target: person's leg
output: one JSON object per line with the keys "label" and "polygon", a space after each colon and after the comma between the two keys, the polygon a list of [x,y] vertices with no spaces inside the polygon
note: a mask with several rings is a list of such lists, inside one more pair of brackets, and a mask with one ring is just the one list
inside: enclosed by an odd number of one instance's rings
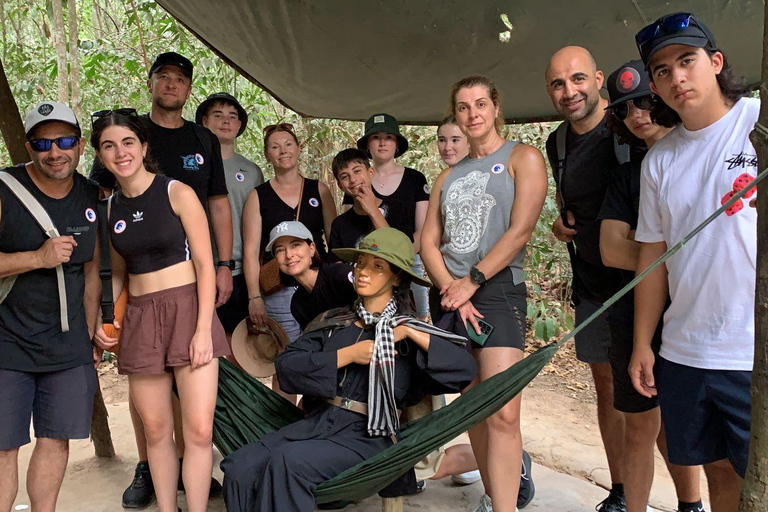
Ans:
{"label": "person's leg", "polygon": [[14,449],[0,451],[0,512],[10,512],[18,491],[18,448]]}
{"label": "person's leg", "polygon": [[214,359],[206,365],[193,371],[190,366],[174,368],[179,395],[185,442],[184,461],[182,472],[187,501],[190,512],[201,512],[206,511],[211,480],[213,419],[216,402],[218,375],[218,360]]}
{"label": "person's leg", "polygon": [[129,403],[129,411],[134,433],[138,457],[140,462],[142,461],[146,462],[148,460],[147,455],[146,439],[144,429],[144,425],[133,401],[132,395],[129,387],[128,399]]}
{"label": "person's leg", "polygon": [[223,492],[226,509],[233,511],[254,510],[256,501],[256,487],[262,476],[269,461],[271,454],[267,448],[259,441],[245,446],[228,455],[220,464],[221,469],[224,473]]}
{"label": "person's leg", "polygon": [[623,475],[627,512],[646,512],[649,496],[654,475],[654,447],[660,428],[660,412],[658,407],[644,412],[624,414],[626,424],[625,435],[624,458],[625,462]]}
{"label": "person's leg", "polygon": [[703,465],[709,488],[710,504],[712,512],[738,512],[740,498],[743,481],[741,477],[737,474],[732,465],[727,459]]}
{"label": "person's leg", "polygon": [[[468,435],[470,439],[470,443],[481,477],[485,491],[488,494],[491,488],[491,483],[488,472],[487,458],[488,444],[488,436],[487,425],[484,420],[468,430]],[[479,378],[476,378],[463,392],[467,391],[479,383]],[[478,351],[474,350],[477,358]]]}
{"label": "person's leg", "polygon": [[[487,478],[490,483],[490,488],[486,488],[486,493],[490,495],[495,509],[501,511],[513,511],[516,507],[522,461],[522,441],[520,429],[520,417],[521,393],[484,422],[487,429],[487,441],[485,459],[487,466]],[[523,358],[523,351],[509,347],[489,347],[477,351],[477,358],[480,369],[480,379],[483,381],[507,369]]]}
{"label": "person's leg", "polygon": [[676,493],[679,501],[687,503],[695,503],[701,501],[700,484],[700,466],[681,466],[670,463],[667,450],[666,435],[664,429],[661,427],[657,441],[657,446],[665,462],[676,489]]}
{"label": "person's leg", "polygon": [[591,363],[590,367],[594,381],[597,399],[598,423],[606,454],[611,478],[613,484],[623,483],[622,472],[622,467],[624,463],[624,449],[625,427],[624,415],[614,408],[613,399],[613,379],[609,363]]}
{"label": "person's leg", "polygon": [[470,444],[460,444],[446,448],[446,453],[438,468],[437,473],[429,479],[433,480],[438,480],[445,477],[477,470],[478,466]]}
{"label": "person's leg", "polygon": [[18,493],[18,451],[20,447],[30,442],[29,431],[29,426],[33,411],[33,405],[35,393],[35,380],[33,374],[8,370],[0,370],[0,415],[3,419],[0,423],[0,512],[9,512]]}
{"label": "person's leg", "polygon": [[129,384],[135,405],[142,419],[147,443],[148,460],[160,512],[176,512],[177,503],[176,494],[178,482],[179,463],[173,437],[173,419],[171,398],[172,374],[161,375],[133,375],[129,377]]}
{"label": "person's leg", "polygon": [[181,411],[181,407],[179,399],[175,393],[172,393],[171,398],[173,411],[174,427],[174,438],[177,454],[180,459],[184,457],[185,449],[185,442],[183,424],[183,416]]}
{"label": "person's leg", "polygon": [[30,460],[27,475],[27,491],[30,499],[31,509],[36,512],[55,512],[57,499],[64,476],[68,459],[69,443],[68,439],[58,439],[38,438]]}

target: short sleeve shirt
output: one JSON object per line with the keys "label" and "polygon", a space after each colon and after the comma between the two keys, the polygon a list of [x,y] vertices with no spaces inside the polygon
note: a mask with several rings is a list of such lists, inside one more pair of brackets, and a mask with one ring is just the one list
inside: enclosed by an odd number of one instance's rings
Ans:
{"label": "short sleeve shirt", "polygon": [[232,157],[223,161],[229,200],[232,212],[233,234],[233,247],[232,258],[235,262],[235,268],[232,275],[238,275],[242,273],[242,214],[245,203],[251,191],[264,182],[262,171],[258,165],[237,153]]}
{"label": "short sleeve shirt", "polygon": [[292,297],[291,306],[291,312],[303,331],[312,320],[320,314],[328,310],[339,307],[351,305],[357,297],[353,284],[352,266],[346,263],[338,263],[334,264],[324,264],[318,270],[318,276],[313,290],[309,292],[300,285]]}

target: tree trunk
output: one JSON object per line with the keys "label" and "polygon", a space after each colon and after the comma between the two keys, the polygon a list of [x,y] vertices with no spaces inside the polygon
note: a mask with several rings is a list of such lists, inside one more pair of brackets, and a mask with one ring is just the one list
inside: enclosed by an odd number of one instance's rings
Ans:
{"label": "tree trunk", "polygon": [[58,101],[65,104],[69,102],[67,61],[66,40],[66,27],[65,27],[62,0],[52,0],[53,20],[53,31],[54,41],[57,57],[57,63]]}
{"label": "tree trunk", "polygon": [[150,65],[149,65],[142,27],[136,5],[135,0],[131,0],[131,4],[138,31],[141,49],[144,64],[147,75],[149,73]]}
{"label": "tree trunk", "polygon": [[[108,422],[108,413],[103,399],[100,384],[97,380],[97,391],[94,400],[93,414],[91,426],[91,438],[94,445],[96,456],[110,458],[115,456],[115,452]],[[75,0],[68,0],[71,2]]]}
{"label": "tree trunk", "polygon": [[101,9],[97,1],[94,0],[92,10],[92,21],[94,28],[94,35],[96,40],[99,41],[104,38],[104,30],[101,15]]}
{"label": "tree trunk", "polygon": [[[768,185],[764,182],[758,185],[757,272],[755,302],[755,354],[751,395],[752,404],[751,417],[751,435],[749,461],[740,504],[740,512],[763,512],[768,510],[768,367]],[[762,69],[760,94],[761,98],[761,108],[758,123],[765,127],[768,126],[768,27],[768,3],[765,10]],[[758,170],[762,171],[768,163],[768,131],[764,129],[751,132],[750,139],[755,147],[758,160]]]}
{"label": "tree trunk", "polygon": [[14,98],[5,73],[2,61],[0,59],[0,112],[4,112],[0,119],[0,132],[2,132],[3,139],[12,163],[16,164],[29,161],[29,156],[25,146],[25,133],[19,110]]}
{"label": "tree trunk", "polygon": [[78,20],[77,15],[76,0],[67,0],[68,16],[69,63],[70,65],[69,74],[69,82],[71,93],[70,105],[76,117],[80,120],[82,98],[79,84],[80,74],[79,43]]}
{"label": "tree trunk", "polygon": [[7,56],[7,34],[5,8],[5,0],[0,0],[0,28],[2,32],[3,56],[4,60]]}

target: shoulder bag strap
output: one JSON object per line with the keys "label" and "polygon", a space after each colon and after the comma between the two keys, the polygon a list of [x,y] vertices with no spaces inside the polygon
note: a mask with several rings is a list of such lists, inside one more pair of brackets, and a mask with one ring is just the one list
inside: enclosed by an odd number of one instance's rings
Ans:
{"label": "shoulder bag strap", "polygon": [[99,244],[100,252],[100,269],[99,274],[102,284],[102,294],[101,301],[102,321],[105,325],[114,323],[114,309],[110,250],[109,235],[109,210],[111,205],[112,195],[109,198],[100,200],[97,205],[98,213]]}
{"label": "shoulder bag strap", "polygon": [[294,220],[299,221],[300,221],[300,217],[299,219],[302,204],[305,181],[305,179],[306,178],[302,177],[300,194],[298,203],[297,208],[297,212]]}

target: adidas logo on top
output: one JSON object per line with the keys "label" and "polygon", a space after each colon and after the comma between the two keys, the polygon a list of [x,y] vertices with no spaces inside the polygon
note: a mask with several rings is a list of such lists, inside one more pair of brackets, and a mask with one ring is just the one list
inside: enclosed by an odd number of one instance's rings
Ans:
{"label": "adidas logo on top", "polygon": [[136,222],[143,221],[143,212],[139,211],[138,211],[134,213],[133,214],[133,222]]}

